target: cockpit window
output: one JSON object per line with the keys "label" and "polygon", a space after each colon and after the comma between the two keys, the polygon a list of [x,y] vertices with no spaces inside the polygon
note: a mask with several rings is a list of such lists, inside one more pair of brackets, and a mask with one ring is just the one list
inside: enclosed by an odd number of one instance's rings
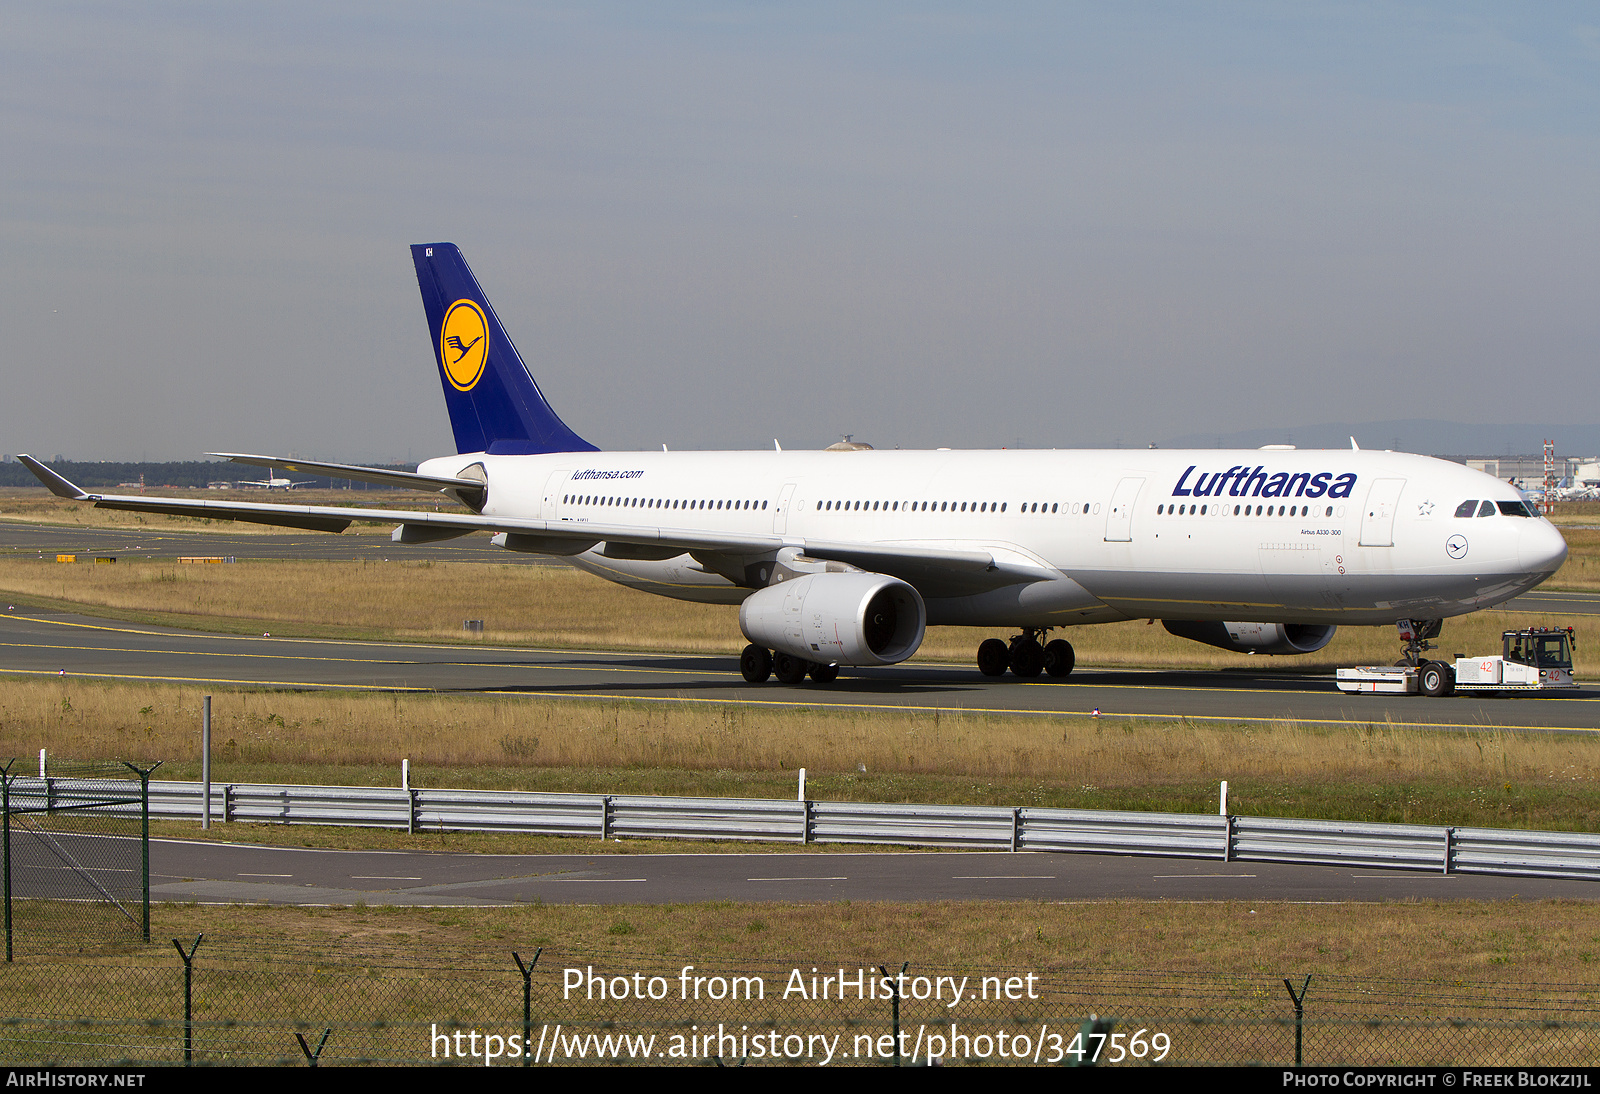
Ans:
{"label": "cockpit window", "polygon": [[1478,517],[1487,517],[1495,515],[1496,512],[1495,505],[1492,501],[1486,500],[1481,503],[1478,513]]}
{"label": "cockpit window", "polygon": [[1458,518],[1468,518],[1473,517],[1479,502],[1475,499],[1466,501],[1460,504],[1455,511],[1454,516]]}
{"label": "cockpit window", "polygon": [[1521,517],[1532,517],[1533,515],[1525,503],[1518,501],[1502,501],[1497,504],[1500,511],[1503,515]]}

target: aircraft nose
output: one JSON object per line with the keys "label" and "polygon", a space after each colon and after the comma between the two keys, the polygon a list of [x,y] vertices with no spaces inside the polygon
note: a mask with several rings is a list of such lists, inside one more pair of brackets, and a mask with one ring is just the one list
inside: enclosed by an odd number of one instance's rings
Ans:
{"label": "aircraft nose", "polygon": [[1543,520],[1522,521],[1525,526],[1520,530],[1518,547],[1521,570],[1531,574],[1553,574],[1565,561],[1568,551],[1566,541],[1556,527]]}

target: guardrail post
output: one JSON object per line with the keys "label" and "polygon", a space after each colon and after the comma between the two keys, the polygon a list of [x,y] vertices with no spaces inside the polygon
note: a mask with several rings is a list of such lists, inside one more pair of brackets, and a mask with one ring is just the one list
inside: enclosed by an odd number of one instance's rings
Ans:
{"label": "guardrail post", "polygon": [[223,791],[223,801],[222,818],[225,824],[232,821],[234,812],[234,784],[225,784]]}
{"label": "guardrail post", "polygon": [[184,1061],[186,1065],[192,1062],[192,962],[199,945],[203,938],[203,934],[199,934],[194,944],[187,952],[176,938],[172,942],[184,963]]}
{"label": "guardrail post", "polygon": [[[1098,1066],[1098,1057],[1116,1025],[1114,1020],[1100,1018],[1096,1013],[1092,1013],[1080,1023],[1077,1042],[1083,1048],[1076,1054],[1076,1059],[1066,1066],[1078,1068],[1092,1068]],[[1096,1043],[1092,1051],[1087,1047],[1092,1040]]]}
{"label": "guardrail post", "polygon": [[612,797],[608,795],[602,797],[600,817],[600,841],[607,841],[610,837],[611,818],[612,808]]}
{"label": "guardrail post", "polygon": [[522,1064],[525,1068],[531,1064],[530,1055],[526,1050],[531,1042],[531,977],[533,969],[542,953],[542,947],[538,947],[535,952],[531,961],[524,964],[518,953],[513,950],[512,955],[524,980],[523,1006],[523,1047]]}
{"label": "guardrail post", "polygon": [[1232,847],[1234,836],[1234,817],[1230,814],[1224,814],[1224,833],[1223,862],[1232,862]]}
{"label": "guardrail post", "polygon": [[209,830],[211,826],[211,763],[212,697],[206,694],[203,698],[202,718],[202,830]]}
{"label": "guardrail post", "polygon": [[802,819],[801,843],[806,846],[811,842],[813,822],[813,803],[808,799],[802,799]]}
{"label": "guardrail post", "polygon": [[1444,831],[1444,850],[1442,868],[1442,873],[1447,874],[1451,872],[1454,849],[1454,844],[1456,829],[1452,827],[1446,827]]}
{"label": "guardrail post", "polygon": [[1022,809],[1020,807],[1012,809],[1012,828],[1010,840],[1010,852],[1017,852],[1021,841],[1022,817]]}
{"label": "guardrail post", "polygon": [[1293,1002],[1295,1017],[1295,1067],[1303,1067],[1303,1001],[1308,991],[1310,981],[1312,977],[1308,974],[1298,995],[1288,978],[1284,978],[1283,982]]}
{"label": "guardrail post", "polygon": [[[900,996],[900,981],[889,974],[885,966],[880,965],[879,969],[884,978],[892,985],[891,997],[892,1009],[892,1028],[894,1047],[894,1066],[898,1068],[901,1064],[900,1018],[899,1014]],[[902,965],[899,976],[903,977],[909,966],[909,962],[905,961]]]}
{"label": "guardrail post", "polygon": [[415,834],[416,826],[419,805],[419,793],[416,789],[407,787],[406,791],[408,802],[408,813],[407,830],[408,834]]}

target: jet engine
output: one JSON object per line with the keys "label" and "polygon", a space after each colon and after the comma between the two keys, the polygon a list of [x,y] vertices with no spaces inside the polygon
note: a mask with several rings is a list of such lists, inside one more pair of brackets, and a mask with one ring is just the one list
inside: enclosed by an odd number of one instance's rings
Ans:
{"label": "jet engine", "polygon": [[740,628],[751,643],[815,663],[849,666],[893,664],[908,658],[918,649],[926,631],[926,608],[920,595],[910,584],[890,576],[866,572],[824,573],[802,575],[755,591],[741,603]]}
{"label": "jet engine", "polygon": [[1237,652],[1290,655],[1316,652],[1326,646],[1335,634],[1336,626],[1330,625],[1203,621],[1163,620],[1164,628],[1173,635]]}

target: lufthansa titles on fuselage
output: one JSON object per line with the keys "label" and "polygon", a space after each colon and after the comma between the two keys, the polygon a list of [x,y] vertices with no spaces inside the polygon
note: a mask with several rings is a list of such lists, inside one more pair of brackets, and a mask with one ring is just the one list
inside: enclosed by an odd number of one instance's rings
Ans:
{"label": "lufthansa titles on fuselage", "polygon": [[571,481],[586,480],[628,480],[640,478],[646,473],[642,470],[608,470],[584,469],[571,474]]}
{"label": "lufthansa titles on fuselage", "polygon": [[1190,465],[1183,473],[1172,491],[1172,496],[1208,497],[1213,496],[1246,497],[1266,497],[1349,498],[1359,476],[1351,472],[1336,474],[1332,471],[1291,473],[1284,471],[1268,472],[1263,464],[1252,467],[1234,465],[1223,471],[1196,473],[1198,465]]}

